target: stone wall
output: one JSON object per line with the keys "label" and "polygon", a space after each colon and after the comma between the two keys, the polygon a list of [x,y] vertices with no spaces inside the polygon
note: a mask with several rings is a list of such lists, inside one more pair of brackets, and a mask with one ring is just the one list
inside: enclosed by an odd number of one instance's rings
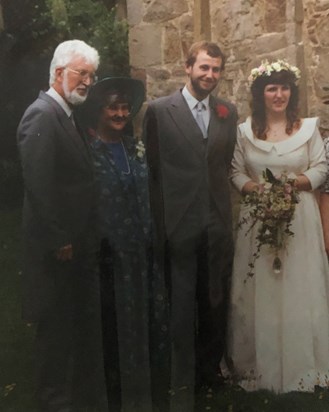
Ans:
{"label": "stone wall", "polygon": [[152,98],[164,95],[169,93],[183,83],[185,79],[185,73],[183,69],[184,54],[193,41],[193,19],[192,15],[193,5],[193,0],[133,0],[127,2],[128,19],[131,27],[130,32],[129,44],[130,48],[130,59],[133,75],[146,81],[148,96]]}
{"label": "stone wall", "polygon": [[305,13],[305,23],[303,26],[303,32],[305,48],[305,57],[307,77],[307,91],[309,110],[309,115],[319,116],[321,120],[321,125],[329,135],[329,0],[306,0],[304,5]]}
{"label": "stone wall", "polygon": [[217,42],[227,55],[227,66],[217,93],[231,100],[237,104],[241,120],[245,119],[249,111],[249,88],[246,80],[251,69],[260,64],[262,59],[288,58],[289,62],[301,68],[303,75],[300,81],[301,103],[301,115],[320,116],[323,129],[329,133],[329,26],[328,22],[329,8],[329,0],[165,0],[127,0],[127,13],[130,26],[130,58],[133,76],[142,79],[146,83],[148,99],[168,94],[185,83],[184,57],[188,48],[193,41],[204,38]]}

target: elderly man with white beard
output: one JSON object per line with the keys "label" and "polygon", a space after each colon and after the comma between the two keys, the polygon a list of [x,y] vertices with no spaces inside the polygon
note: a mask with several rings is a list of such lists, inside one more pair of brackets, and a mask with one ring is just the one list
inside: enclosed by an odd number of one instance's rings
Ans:
{"label": "elderly man with white beard", "polygon": [[27,108],[19,125],[17,136],[24,180],[25,192],[23,211],[23,318],[29,322],[36,322],[36,348],[37,393],[40,412],[67,412],[85,410],[106,412],[108,408],[105,392],[98,278],[95,268],[97,242],[95,204],[97,198],[92,161],[87,143],[79,132],[79,126],[72,116],[74,107],[84,102],[95,79],[95,73],[99,64],[99,56],[96,50],[80,40],[70,40],[59,44],[55,51],[50,67],[49,91],[40,93],[38,98]]}

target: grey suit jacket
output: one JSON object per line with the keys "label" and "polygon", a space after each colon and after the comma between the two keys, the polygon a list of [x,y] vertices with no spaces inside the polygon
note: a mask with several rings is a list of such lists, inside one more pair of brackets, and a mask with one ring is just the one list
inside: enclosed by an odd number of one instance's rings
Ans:
{"label": "grey suit jacket", "polygon": [[53,290],[52,279],[46,274],[44,265],[48,258],[52,257],[59,248],[71,243],[75,254],[85,247],[85,241],[91,242],[94,234],[93,229],[95,225],[95,205],[96,197],[94,175],[91,157],[88,147],[66,114],[54,99],[41,91],[39,96],[28,108],[24,114],[18,128],[17,136],[22,168],[25,190],[23,213],[23,240],[24,244],[23,291],[23,316],[30,320],[38,320],[48,307],[52,297]]}
{"label": "grey suit jacket", "polygon": [[[231,236],[231,214],[230,191],[228,175],[236,139],[236,133],[237,113],[234,105],[226,101],[210,96],[210,106],[211,110],[207,145],[203,139],[202,134],[181,92],[177,91],[172,95],[150,102],[144,120],[144,135],[150,172],[150,191],[152,207],[156,222],[157,234],[160,242],[163,242],[174,233],[175,229],[186,213],[189,213],[190,207],[197,197],[203,199],[208,197],[221,228],[221,237]],[[220,117],[217,110],[219,106],[225,106],[228,116]]]}

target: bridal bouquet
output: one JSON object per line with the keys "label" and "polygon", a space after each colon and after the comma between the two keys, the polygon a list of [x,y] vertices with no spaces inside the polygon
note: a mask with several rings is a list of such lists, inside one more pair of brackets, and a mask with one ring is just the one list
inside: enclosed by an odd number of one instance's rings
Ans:
{"label": "bridal bouquet", "polygon": [[251,278],[254,274],[254,265],[256,260],[260,255],[260,251],[263,246],[268,246],[274,251],[273,269],[275,273],[280,273],[282,265],[281,261],[278,256],[278,251],[284,248],[289,237],[294,235],[290,228],[294,215],[296,205],[300,200],[298,191],[294,183],[294,179],[290,178],[284,173],[279,177],[275,177],[271,171],[267,168],[263,173],[264,183],[260,184],[258,190],[248,194],[243,198],[242,203],[247,208],[248,213],[238,224],[239,229],[243,224],[250,224],[246,234],[254,227],[256,223],[260,223],[256,238],[256,249],[253,255],[252,260],[249,264],[249,272],[246,274]]}

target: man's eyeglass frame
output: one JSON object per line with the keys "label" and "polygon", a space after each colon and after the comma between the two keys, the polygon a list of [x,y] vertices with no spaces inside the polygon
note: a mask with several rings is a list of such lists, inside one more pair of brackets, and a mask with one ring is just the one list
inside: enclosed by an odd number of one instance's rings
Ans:
{"label": "man's eyeglass frame", "polygon": [[82,80],[85,80],[89,78],[92,83],[93,83],[97,82],[98,78],[96,74],[94,73],[90,73],[89,71],[85,70],[76,70],[69,67],[64,67],[64,69],[66,69],[70,71],[79,75]]}

